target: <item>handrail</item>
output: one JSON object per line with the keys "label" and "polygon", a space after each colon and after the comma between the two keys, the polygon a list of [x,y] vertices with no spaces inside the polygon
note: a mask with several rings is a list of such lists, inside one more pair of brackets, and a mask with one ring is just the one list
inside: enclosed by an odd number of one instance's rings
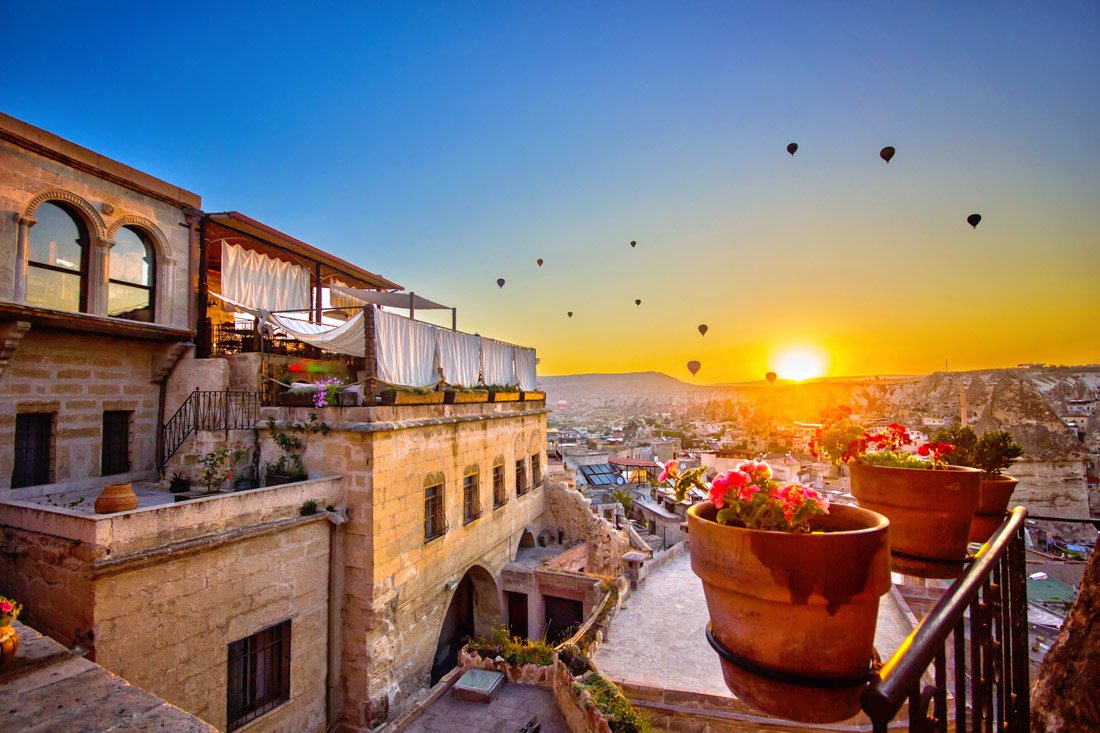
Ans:
{"label": "handrail", "polygon": [[[946,699],[947,638],[954,633],[956,730],[971,730],[967,727],[966,680],[968,655],[970,665],[972,701],[970,720],[976,730],[981,728],[981,718],[997,715],[1008,730],[1027,731],[1028,702],[1026,628],[1026,585],[1024,579],[1023,529],[1028,516],[1026,508],[1018,505],[991,538],[979,549],[966,573],[953,583],[920,624],[883,665],[861,696],[861,706],[872,720],[876,731],[884,731],[908,698],[910,724],[920,730],[947,730]],[[935,665],[935,684],[920,687],[923,675]],[[994,710],[993,686],[997,686],[996,714]],[[969,626],[964,616],[969,608]]]}
{"label": "handrail", "polygon": [[161,469],[191,434],[201,430],[224,430],[227,438],[230,430],[253,430],[259,418],[260,406],[260,396],[256,392],[232,390],[203,391],[196,388],[162,427],[162,455],[159,462]]}

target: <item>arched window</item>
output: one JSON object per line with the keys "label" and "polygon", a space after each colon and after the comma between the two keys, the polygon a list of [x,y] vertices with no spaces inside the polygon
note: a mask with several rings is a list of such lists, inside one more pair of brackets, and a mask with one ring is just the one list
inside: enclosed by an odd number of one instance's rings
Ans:
{"label": "arched window", "polygon": [[152,323],[154,316],[155,262],[154,249],[147,235],[135,228],[124,225],[116,234],[109,259],[108,316]]}
{"label": "arched window", "polygon": [[53,202],[44,202],[38,206],[35,214],[36,224],[29,229],[28,266],[25,301],[27,305],[76,312],[87,311],[87,276],[90,242],[84,222],[63,205]]}

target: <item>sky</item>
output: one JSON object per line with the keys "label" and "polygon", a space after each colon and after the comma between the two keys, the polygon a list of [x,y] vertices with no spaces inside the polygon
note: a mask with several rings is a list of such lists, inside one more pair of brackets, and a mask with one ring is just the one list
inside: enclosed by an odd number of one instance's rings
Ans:
{"label": "sky", "polygon": [[[11,0],[0,80],[0,110],[198,194],[206,211],[236,210],[458,309],[459,329],[538,348],[541,374],[658,370],[698,384],[761,379],[768,370],[784,376],[893,374],[1012,366],[1021,362],[1100,363],[1100,155],[1096,143],[1100,108],[1100,3],[731,3],[727,2],[187,3],[44,4]],[[878,155],[887,144],[898,152],[888,165]],[[684,365],[691,359],[703,364],[694,378]]]}

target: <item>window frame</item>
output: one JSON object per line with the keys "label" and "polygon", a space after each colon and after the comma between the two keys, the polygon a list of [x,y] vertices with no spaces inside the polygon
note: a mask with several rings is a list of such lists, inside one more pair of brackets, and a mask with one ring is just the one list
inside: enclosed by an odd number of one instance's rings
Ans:
{"label": "window frame", "polygon": [[541,487],[542,483],[541,466],[541,456],[540,452],[535,452],[530,457],[530,469],[532,490],[536,490]]}
{"label": "window frame", "polygon": [[480,502],[480,477],[478,467],[475,465],[467,468],[463,475],[463,509],[464,525],[468,525],[480,518],[483,514]]}
{"label": "window frame", "polygon": [[[54,462],[54,441],[57,412],[22,412],[16,414],[16,420],[13,432],[13,465],[10,485],[12,489],[49,484],[53,482]],[[38,447],[34,453],[38,461],[38,466],[32,466],[26,458],[30,452],[30,442],[34,439]],[[24,427],[21,435],[20,427],[21,422]],[[19,444],[22,436],[23,445]]]}
{"label": "window frame", "polygon": [[[89,274],[91,258],[92,240],[88,223],[73,207],[59,199],[48,199],[40,204],[35,213],[41,210],[42,206],[50,205],[59,209],[74,222],[78,231],[81,254],[79,271],[42,262],[36,262],[31,255],[33,247],[29,240],[27,244],[26,257],[28,269],[24,286],[24,302],[29,295],[30,281],[29,268],[33,267],[45,270],[79,277],[80,283],[79,307],[76,313],[90,313],[90,279]],[[34,226],[28,233],[28,240],[33,237]],[[74,312],[64,308],[56,308],[64,312]]]}
{"label": "window frame", "polygon": [[[104,410],[103,415],[101,442],[101,476],[109,476],[129,473],[131,469],[130,453],[131,445],[131,425],[133,412],[129,410]],[[109,434],[109,428],[117,429],[119,424],[125,425],[124,440],[121,444]],[[109,456],[109,451],[112,447],[122,452]],[[120,466],[121,470],[107,470]],[[115,425],[109,425],[109,420],[115,421]]]}
{"label": "window frame", "polygon": [[[291,665],[291,619],[286,619],[227,645],[226,731],[234,731],[290,701]],[[276,694],[270,694],[263,700],[254,699],[248,704],[247,697],[257,697],[255,685],[262,652],[274,648],[270,661],[269,675],[273,670],[278,676]],[[262,635],[271,632],[271,641],[258,648]],[[242,660],[240,666],[244,678],[238,678],[235,663]]]}
{"label": "window frame", "polygon": [[499,456],[494,462],[492,466],[492,478],[493,492],[494,510],[502,507],[509,502],[509,498],[506,487],[505,464],[503,456]]}
{"label": "window frame", "polygon": [[[128,230],[134,233],[146,249],[146,255],[149,261],[149,285],[120,280],[111,277],[110,268],[110,253],[107,257],[108,279],[105,301],[109,304],[110,300],[110,290],[112,284],[139,289],[148,290],[149,311],[150,315],[148,321],[120,316],[107,316],[109,317],[141,323],[144,322],[155,323],[157,315],[156,310],[156,288],[157,284],[156,275],[157,253],[151,237],[147,232],[137,226],[129,225],[124,225],[117,231]],[[118,231],[114,234],[117,238]]]}
{"label": "window frame", "polygon": [[[449,531],[446,519],[445,496],[444,492],[445,482],[440,479],[436,481],[429,481],[426,485],[424,491],[424,544],[429,543],[445,535]],[[435,495],[429,495],[434,489]]]}
{"label": "window frame", "polygon": [[515,461],[515,470],[516,492],[517,498],[526,495],[529,491],[527,471],[527,464],[526,455]]}

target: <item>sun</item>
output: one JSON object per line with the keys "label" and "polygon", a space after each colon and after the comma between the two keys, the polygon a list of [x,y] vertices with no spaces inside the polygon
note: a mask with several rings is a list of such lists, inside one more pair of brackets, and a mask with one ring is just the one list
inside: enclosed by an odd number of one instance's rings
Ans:
{"label": "sun", "polygon": [[826,370],[826,359],[823,353],[813,348],[800,346],[789,348],[779,353],[774,359],[776,373],[780,378],[801,381],[823,376]]}

